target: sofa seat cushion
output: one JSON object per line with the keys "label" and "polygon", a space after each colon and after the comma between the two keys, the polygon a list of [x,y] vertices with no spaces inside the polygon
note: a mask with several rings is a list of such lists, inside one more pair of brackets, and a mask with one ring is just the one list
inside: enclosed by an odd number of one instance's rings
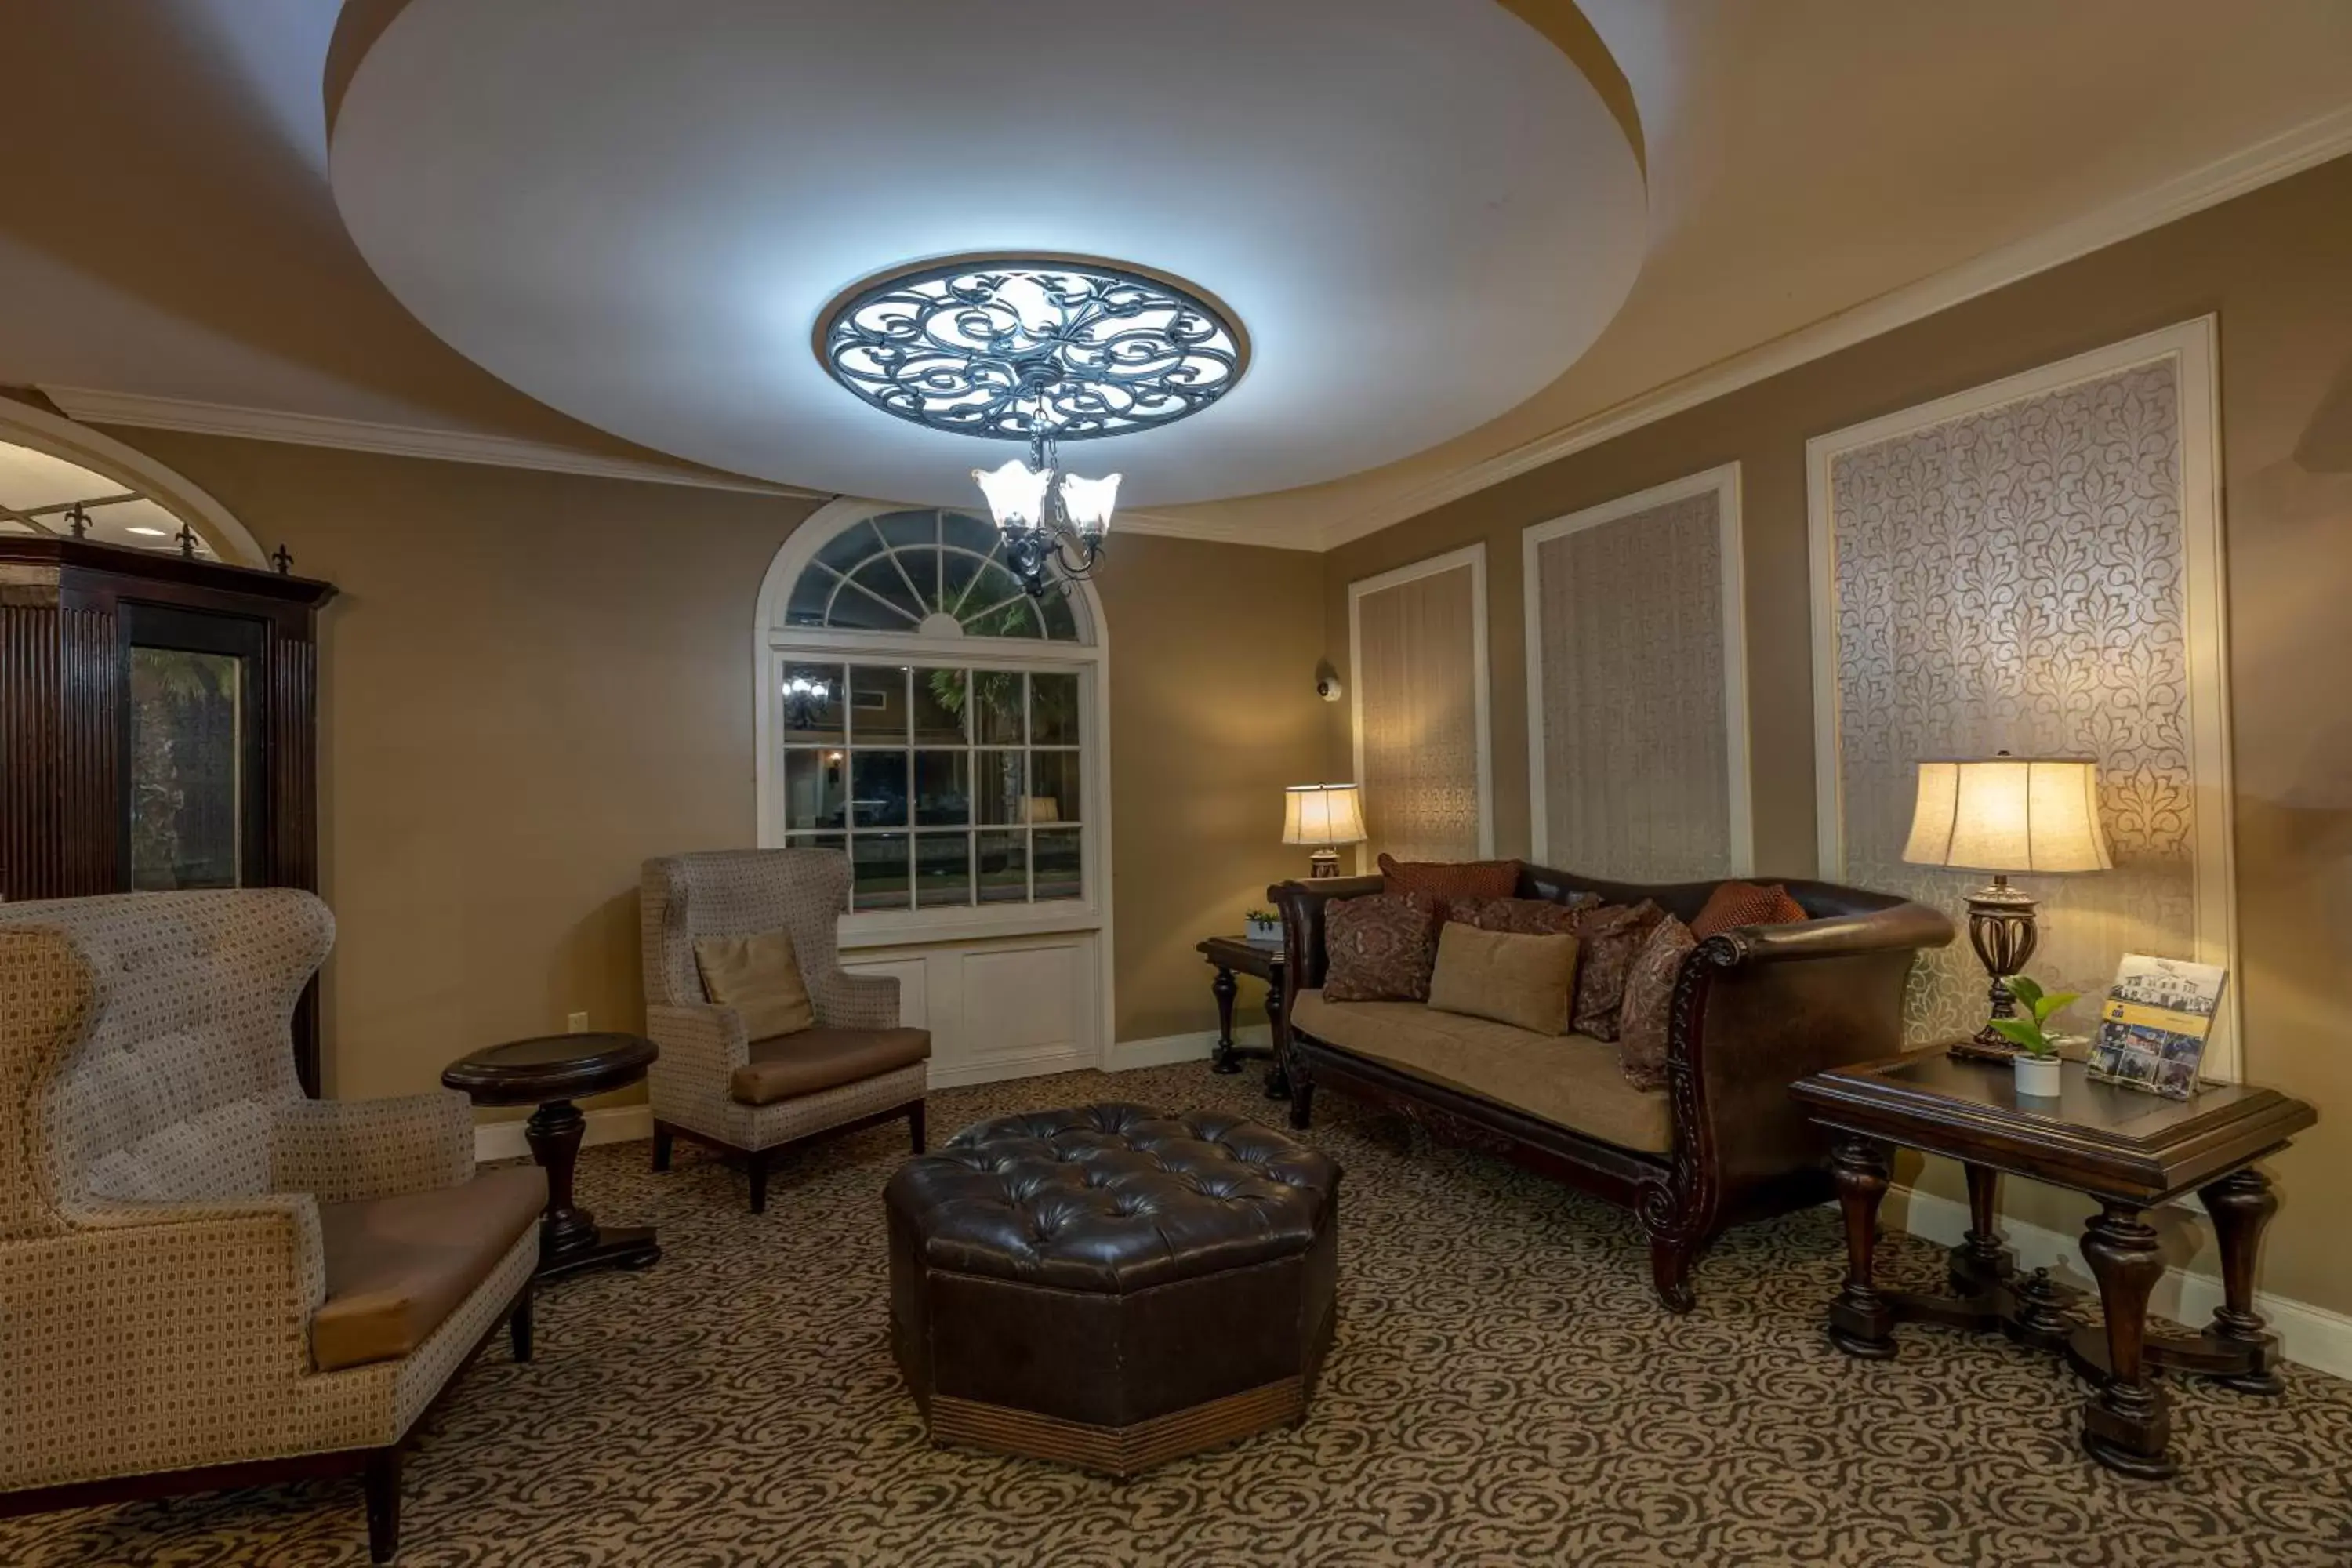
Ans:
{"label": "sofa seat cushion", "polygon": [[1664,1091],[1638,1089],[1622,1078],[1616,1046],[1581,1034],[1547,1037],[1492,1020],[1445,1013],[1418,1004],[1328,1002],[1319,989],[1299,992],[1288,1017],[1293,1027],[1328,1044],[1621,1148],[1661,1155],[1671,1148],[1671,1111]]}
{"label": "sofa seat cushion", "polygon": [[533,1229],[546,1204],[545,1174],[536,1165],[488,1169],[461,1185],[383,1198],[319,1205],[327,1294],[311,1324],[312,1354],[318,1371],[329,1372],[405,1356],[415,1352],[480,1287],[516,1242]]}
{"label": "sofa seat cushion", "polygon": [[926,1061],[932,1051],[928,1030],[905,1027],[880,1029],[821,1026],[751,1042],[749,1064],[733,1069],[730,1084],[731,1098],[742,1104],[759,1106],[813,1094]]}

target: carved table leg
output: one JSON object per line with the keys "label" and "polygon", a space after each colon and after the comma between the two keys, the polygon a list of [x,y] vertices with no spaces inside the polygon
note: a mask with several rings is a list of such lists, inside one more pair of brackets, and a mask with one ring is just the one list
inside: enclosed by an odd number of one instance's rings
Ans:
{"label": "carved table leg", "polygon": [[2262,1234],[2279,1205],[2266,1177],[2249,1166],[2200,1189],[2200,1198],[2215,1225],[2222,1263],[2225,1301],[2214,1313],[2205,1336],[2244,1352],[2246,1371],[2215,1379],[2223,1385],[2246,1393],[2273,1395],[2283,1393],[2285,1384],[2276,1370],[2279,1359],[2277,1336],[2266,1331],[2265,1322],[2253,1305],[2253,1284]]}
{"label": "carved table leg", "polygon": [[2149,1376],[2144,1353],[2147,1301],[2165,1268],[2154,1229],[2129,1205],[2108,1203],[2088,1223],[2080,1247],[2098,1283],[2105,1324],[2106,1376],[2084,1405],[2082,1446],[2098,1462],[2122,1474],[2142,1479],[2164,1479],[2175,1473],[2176,1465],[2168,1451],[2169,1420],[2166,1394]]}
{"label": "carved table leg", "polygon": [[1265,1006],[1270,1026],[1271,1061],[1265,1077],[1264,1093],[1268,1100],[1286,1100],[1291,1092],[1286,1072],[1286,1040],[1281,981],[1277,978],[1269,983]]}
{"label": "carved table leg", "polygon": [[1962,1242],[1949,1250],[1948,1273],[1954,1289],[1963,1295],[2000,1282],[2015,1272],[2015,1254],[2002,1244],[1998,1225],[1998,1186],[2000,1173],[1991,1168],[1970,1163],[1965,1165],[1971,1222]]}
{"label": "carved table leg", "polygon": [[1846,1354],[1870,1359],[1888,1359],[1897,1352],[1893,1332],[1895,1319],[1892,1304],[1874,1288],[1874,1266],[1877,1213],[1889,1184],[1889,1160],[1886,1146],[1874,1140],[1851,1133],[1839,1135],[1830,1169],[1843,1210],[1849,1266],[1844,1285],[1830,1309],[1828,1336]]}
{"label": "carved table leg", "polygon": [[540,1105],[526,1123],[524,1138],[545,1173],[549,1198],[540,1224],[541,1258],[535,1275],[543,1279],[601,1265],[639,1268],[659,1260],[660,1250],[651,1228],[599,1229],[592,1214],[574,1204],[574,1173],[585,1127],[583,1115],[571,1100],[555,1100]]}
{"label": "carved table leg", "polygon": [[1232,970],[1220,965],[1216,970],[1213,984],[1213,992],[1217,1003],[1220,1021],[1218,1039],[1213,1054],[1213,1071],[1219,1074],[1232,1074],[1241,1071],[1241,1062],[1235,1051],[1233,1033],[1234,1003],[1238,989],[1237,982]]}

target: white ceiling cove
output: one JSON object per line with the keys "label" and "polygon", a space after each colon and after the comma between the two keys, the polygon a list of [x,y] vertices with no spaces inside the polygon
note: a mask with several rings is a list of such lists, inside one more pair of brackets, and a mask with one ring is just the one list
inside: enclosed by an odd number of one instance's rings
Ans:
{"label": "white ceiling cove", "polygon": [[981,14],[961,0],[410,0],[357,64],[330,128],[330,181],[349,232],[378,278],[434,333],[494,374],[566,414],[658,451],[799,487],[936,502],[970,502],[970,468],[999,460],[1002,444],[929,431],[877,413],[830,381],[809,347],[820,311],[846,287],[887,268],[975,250],[1099,256],[1178,275],[1229,304],[1253,340],[1250,371],[1217,405],[1181,424],[1087,447],[1086,464],[1126,472],[1125,497],[1142,506],[1209,500],[1318,483],[1403,458],[1490,422],[1559,377],[1598,338],[1633,287],[1646,247],[1646,195],[1636,154],[1591,83],[1546,37],[1490,0],[1193,0],[1180,8],[1046,0]]}

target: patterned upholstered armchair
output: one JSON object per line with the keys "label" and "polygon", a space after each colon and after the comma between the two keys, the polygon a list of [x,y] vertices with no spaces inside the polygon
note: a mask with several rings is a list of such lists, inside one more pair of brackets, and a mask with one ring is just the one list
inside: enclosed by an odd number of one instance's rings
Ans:
{"label": "patterned upholstered armchair", "polygon": [[475,1173],[470,1106],[456,1093],[354,1102],[309,1100],[296,1082],[290,1011],[332,942],[332,916],[306,891],[258,889],[119,895],[0,906],[0,1516],[356,1470],[365,1475],[372,1555],[388,1562],[397,1547],[401,1446],[413,1424],[504,1320],[525,1360],[543,1178],[535,1167]]}
{"label": "patterned upholstered armchair", "polygon": [[[902,1117],[909,1121],[913,1149],[922,1151],[929,1037],[925,1030],[900,1027],[896,978],[849,975],[839,963],[835,928],[851,877],[847,858],[838,852],[794,849],[706,852],[647,860],[643,871],[641,909],[647,1031],[662,1053],[649,1071],[656,1171],[667,1170],[678,1134],[746,1160],[751,1208],[763,1212],[770,1163],[778,1152]],[[693,947],[696,937],[751,935],[787,931],[816,1019],[813,1028],[761,1039],[751,1038],[738,1012],[707,999]]]}

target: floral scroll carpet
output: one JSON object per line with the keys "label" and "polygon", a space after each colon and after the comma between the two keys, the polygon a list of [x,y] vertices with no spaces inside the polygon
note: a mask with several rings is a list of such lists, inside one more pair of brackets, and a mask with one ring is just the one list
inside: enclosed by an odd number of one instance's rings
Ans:
{"label": "floral scroll carpet", "polygon": [[[881,1184],[903,1155],[901,1128],[867,1131],[781,1165],[764,1217],[746,1212],[743,1176],[681,1142],[673,1173],[649,1174],[642,1142],[590,1149],[582,1161],[583,1200],[615,1223],[657,1224],[667,1257],[646,1274],[591,1274],[541,1291],[537,1362],[515,1366],[498,1341],[421,1429],[408,1459],[403,1565],[794,1565],[1479,1564],[2201,1565],[2352,1564],[2352,1384],[2294,1367],[2280,1404],[2174,1383],[2178,1480],[2133,1484],[2088,1464],[2074,1447],[2079,1385],[2056,1362],[1990,1338],[1908,1327],[1898,1360],[1863,1364],[1832,1351],[1819,1325],[1843,1267],[1834,1215],[1817,1211],[1734,1232],[1699,1268],[1697,1311],[1671,1318],[1649,1296],[1645,1249],[1631,1216],[1484,1157],[1430,1146],[1398,1123],[1328,1096],[1309,1137],[1344,1163],[1339,1333],[1306,1423],[1118,1483],[1032,1461],[930,1448],[887,1350]],[[339,1566],[367,1561],[357,1481],[266,1489],[0,1522],[0,1563],[26,1568],[79,1564]],[[1171,1108],[1219,1105],[1279,1122],[1253,1074],[1222,1079],[1193,1064],[1117,1075],[1082,1074],[936,1093],[929,1121],[940,1131],[1019,1109],[1117,1098]],[[1888,1244],[1887,1275],[1926,1287],[1941,1273],[1938,1250],[1900,1236]]]}

